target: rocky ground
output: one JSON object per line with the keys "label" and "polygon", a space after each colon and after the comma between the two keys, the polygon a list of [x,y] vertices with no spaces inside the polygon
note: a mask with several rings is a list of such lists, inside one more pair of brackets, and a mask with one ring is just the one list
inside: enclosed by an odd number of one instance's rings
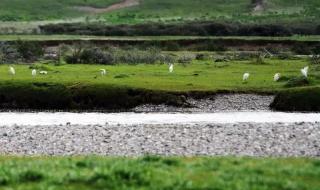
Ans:
{"label": "rocky ground", "polygon": [[248,156],[305,156],[320,157],[320,123],[298,123],[286,124],[282,123],[266,124],[261,124],[239,123],[241,124],[179,125],[136,125],[132,126],[108,125],[103,126],[97,125],[93,126],[91,125],[83,126],[77,125],[65,126],[0,126],[0,154],[13,155],[84,155],[91,154],[119,156],[132,156],[148,154],[173,155],[225,155]]}
{"label": "rocky ground", "polygon": [[208,97],[204,99],[198,99],[188,98],[187,101],[191,106],[191,108],[186,108],[176,107],[164,105],[145,105],[139,106],[133,109],[133,111],[138,112],[210,112],[233,111],[253,111],[257,110],[262,111],[269,110],[269,106],[273,100],[275,96],[267,95],[245,94],[221,94],[214,96]]}

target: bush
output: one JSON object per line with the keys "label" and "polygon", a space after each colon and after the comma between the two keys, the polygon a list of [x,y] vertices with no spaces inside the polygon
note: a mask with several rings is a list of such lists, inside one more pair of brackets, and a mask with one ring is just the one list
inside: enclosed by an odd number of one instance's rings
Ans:
{"label": "bush", "polygon": [[291,49],[291,52],[292,50],[295,54],[304,55],[310,55],[312,52],[311,48],[309,48],[311,47],[307,45],[298,44],[294,45]]}
{"label": "bush", "polygon": [[97,47],[93,48],[87,47],[88,48],[75,47],[71,55],[67,55],[65,58],[66,62],[70,64],[74,64],[78,63],[87,64],[93,63],[94,64],[109,64],[107,65],[119,63],[135,64],[142,63],[146,64],[165,63],[173,63],[175,60],[172,55],[162,54],[160,50],[154,48],[150,48],[146,51],[142,51],[135,49],[124,50],[116,48],[109,48],[107,51]]}
{"label": "bush", "polygon": [[105,52],[98,48],[91,48],[83,50],[79,58],[80,63],[93,64],[101,64],[110,65],[114,63],[114,60],[113,55],[108,52]]}
{"label": "bush", "polygon": [[320,55],[312,55],[309,60],[311,64],[318,65],[320,65]]}
{"label": "bush", "polygon": [[320,110],[320,88],[308,88],[306,89],[299,89],[287,91],[284,91],[277,94],[274,100],[270,106],[273,110],[284,111],[302,111],[319,112]]}
{"label": "bush", "polygon": [[42,47],[39,43],[26,41],[19,40],[15,42],[15,46],[17,50],[17,51],[25,61],[34,61],[43,56],[44,55],[44,51]]}
{"label": "bush", "polygon": [[[45,34],[68,34],[89,35],[112,36],[164,36],[169,35],[192,36],[202,36],[206,35],[215,36],[289,36],[294,34],[303,35],[313,35],[320,34],[318,29],[316,30],[317,26],[310,24],[299,23],[294,25],[270,24],[244,24],[233,22],[235,23],[225,23],[194,21],[195,22],[166,24],[162,23],[152,23],[132,25],[107,25],[100,23],[74,23],[52,24],[40,26],[41,32]],[[176,44],[168,47],[176,48]]]}
{"label": "bush", "polygon": [[305,86],[309,85],[309,82],[307,78],[303,77],[294,77],[290,79],[289,79],[287,83],[286,82],[285,87],[289,88],[292,87],[296,87]]}
{"label": "bush", "polygon": [[0,42],[0,64],[9,63],[13,63],[19,61],[21,58],[21,56],[17,49],[13,46],[9,44],[2,42]]}
{"label": "bush", "polygon": [[24,172],[19,175],[19,181],[23,183],[30,182],[36,182],[40,181],[44,178],[43,174],[40,173],[35,171],[29,170]]}
{"label": "bush", "polygon": [[169,51],[179,51],[181,48],[179,44],[180,43],[174,42],[168,42],[166,45],[166,50]]}
{"label": "bush", "polygon": [[267,63],[264,61],[264,56],[260,53],[254,56],[254,60],[251,62],[254,64],[262,65]]}
{"label": "bush", "polygon": [[210,58],[211,57],[207,54],[204,54],[200,53],[196,55],[195,59],[198,60],[209,60]]}
{"label": "bush", "polygon": [[178,63],[185,64],[189,64],[190,63],[194,60],[194,56],[188,54],[184,54],[180,56],[179,55],[178,61],[177,59]]}

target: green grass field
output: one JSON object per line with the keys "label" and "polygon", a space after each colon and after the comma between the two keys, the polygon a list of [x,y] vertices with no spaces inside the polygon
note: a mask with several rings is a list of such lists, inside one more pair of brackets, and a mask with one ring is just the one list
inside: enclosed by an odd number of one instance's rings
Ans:
{"label": "green grass field", "polygon": [[286,37],[276,37],[254,36],[106,36],[108,37],[102,36],[96,36],[74,35],[0,35],[0,41],[14,41],[18,40],[29,41],[64,41],[81,40],[85,41],[96,40],[106,41],[110,40],[127,41],[150,41],[183,40],[189,40],[206,39],[210,40],[211,39],[223,39],[246,40],[268,40],[273,41],[271,40],[278,41],[286,40],[297,41],[320,41],[320,36],[316,35],[305,36],[303,35],[297,35]]}
{"label": "green grass field", "polygon": [[255,190],[318,190],[320,185],[320,161],[316,159],[294,158],[230,158],[226,157],[208,158],[210,157],[183,158],[146,156],[138,158],[113,158],[91,157],[71,157],[67,158],[49,157],[33,158],[29,157],[0,157],[0,189],[5,190],[13,189],[18,190],[29,190],[42,189],[59,190],[63,189],[74,190],[100,190],[106,189],[120,190],[135,189],[144,190],[150,189],[159,190],[221,190],[246,190],[250,189]]}
{"label": "green grass field", "polygon": [[276,23],[281,22],[285,23],[298,22],[316,22],[320,15],[316,7],[320,7],[320,2],[316,0],[298,1],[293,2],[286,0],[269,0],[266,6],[266,10],[262,12],[256,13],[252,12],[251,0],[203,0],[197,1],[189,0],[185,1],[177,0],[141,0],[141,4],[138,6],[123,10],[119,10],[112,13],[105,14],[105,18],[107,22],[116,23],[132,23],[155,22],[179,22],[199,20],[209,20],[230,21],[262,23]]}
{"label": "green grass field", "polygon": [[[283,89],[284,82],[274,82],[273,79],[274,74],[279,72],[284,76],[290,77],[295,76],[300,76],[300,69],[309,64],[306,60],[281,60],[267,59],[266,64],[260,65],[256,64],[251,61],[237,61],[217,63],[210,61],[195,61],[191,64],[184,66],[180,64],[176,65],[173,73],[169,73],[167,65],[154,64],[150,65],[139,64],[135,65],[130,65],[122,64],[110,66],[98,65],[67,65],[55,66],[51,64],[37,64],[38,70],[47,70],[49,73],[45,76],[38,75],[34,79],[31,75],[31,71],[28,65],[13,65],[16,70],[16,74],[13,78],[8,72],[8,65],[0,65],[0,82],[11,81],[26,83],[39,82],[60,83],[69,85],[80,84],[97,84],[121,86],[154,90],[177,91],[214,91],[221,90],[238,91],[273,92]],[[319,67],[311,67],[310,72],[310,86],[317,86],[320,84],[319,71]],[[250,79],[247,83],[243,83],[242,76],[246,71],[251,74]],[[100,76],[100,69],[106,69],[108,74],[105,76]]]}
{"label": "green grass field", "polygon": [[[93,15],[92,18],[96,18],[101,16],[109,23],[140,23],[152,21],[153,22],[178,22],[194,20],[211,20],[249,22],[261,23],[262,22],[269,23],[286,22],[316,22],[320,15],[318,8],[320,4],[318,0],[293,1],[285,0],[268,0],[264,11],[257,13],[252,12],[251,0],[202,0],[198,1],[192,0],[140,0],[140,5],[107,13],[103,13],[99,15]],[[74,0],[70,1],[46,0],[29,0],[27,5],[23,0],[2,0],[0,3],[0,20],[5,21],[20,21],[51,20],[57,20],[80,17],[84,17],[92,14],[89,12],[80,12],[72,7],[82,5],[94,7],[105,7],[121,0]]]}
{"label": "green grass field", "polygon": [[72,7],[74,6],[82,6],[105,7],[110,5],[114,3],[120,2],[120,0],[70,0],[66,1],[54,0],[28,0],[28,4],[23,0],[0,0],[0,20],[5,21],[20,21],[41,20],[45,20],[60,19],[74,17],[79,17],[83,16],[83,13]]}

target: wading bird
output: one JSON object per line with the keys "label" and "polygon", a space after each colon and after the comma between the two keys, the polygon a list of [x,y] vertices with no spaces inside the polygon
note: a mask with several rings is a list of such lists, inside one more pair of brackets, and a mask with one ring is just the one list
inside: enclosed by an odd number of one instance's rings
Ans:
{"label": "wading bird", "polygon": [[170,64],[169,68],[169,72],[172,73],[174,69],[174,65],[172,64]]}
{"label": "wading bird", "polygon": [[11,65],[9,68],[9,72],[13,77],[15,74],[15,70]]}
{"label": "wading bird", "polygon": [[36,69],[33,69],[31,73],[33,77],[36,76],[37,72]]}
{"label": "wading bird", "polygon": [[309,67],[307,66],[302,69],[301,70],[301,74],[306,78],[308,78],[308,73]]}
{"label": "wading bird", "polygon": [[281,74],[280,73],[276,73],[274,76],[274,80],[275,82],[279,81],[280,77],[281,79]]}
{"label": "wading bird", "polygon": [[43,75],[47,75],[49,73],[46,71],[40,71],[39,74]]}
{"label": "wading bird", "polygon": [[104,69],[100,69],[100,72],[102,76],[105,76],[106,74],[106,70]]}
{"label": "wading bird", "polygon": [[243,77],[243,81],[247,81],[249,78],[250,74],[248,73],[244,73]]}

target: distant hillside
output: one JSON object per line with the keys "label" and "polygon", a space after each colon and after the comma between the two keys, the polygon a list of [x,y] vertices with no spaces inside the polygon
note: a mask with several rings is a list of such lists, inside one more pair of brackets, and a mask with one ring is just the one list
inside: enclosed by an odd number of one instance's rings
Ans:
{"label": "distant hillside", "polygon": [[296,22],[320,22],[320,0],[225,0],[124,0],[129,4],[122,6],[114,6],[111,10],[109,6],[124,1],[122,0],[28,0],[15,0],[0,0],[0,21],[19,21],[50,20],[58,20],[83,17],[87,21],[99,19],[108,23],[112,23],[116,24],[123,23],[128,23],[163,22],[179,22],[204,20],[233,21],[253,23]]}
{"label": "distant hillside", "polygon": [[77,6],[105,7],[106,7],[118,2],[120,2],[123,0],[0,0],[0,21],[22,21],[39,20],[43,20],[62,19],[83,16],[84,12],[76,9]]}

